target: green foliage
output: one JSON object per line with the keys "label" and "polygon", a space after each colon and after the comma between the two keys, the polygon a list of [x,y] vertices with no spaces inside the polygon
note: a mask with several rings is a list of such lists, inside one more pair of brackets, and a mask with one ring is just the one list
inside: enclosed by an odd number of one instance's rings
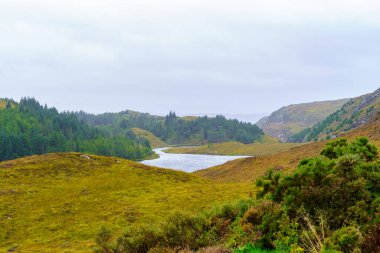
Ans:
{"label": "green foliage", "polygon": [[0,110],[0,161],[12,159],[35,154],[41,154],[55,152],[66,152],[70,151],[112,156],[117,156],[130,159],[137,160],[141,159],[152,154],[149,144],[140,142],[132,137],[125,135],[112,135],[104,131],[89,126],[78,120],[75,114],[67,112],[60,113],[54,108],[50,108],[40,105],[35,99],[27,98],[23,98],[14,108],[9,100],[7,104],[6,110]]}
{"label": "green foliage", "polygon": [[283,251],[279,250],[272,250],[262,249],[252,245],[253,244],[248,244],[234,251],[236,253],[283,253]]}
{"label": "green foliage", "polygon": [[102,227],[96,239],[96,242],[99,247],[100,247],[98,251],[101,252],[108,253],[113,251],[109,250],[113,248],[113,247],[111,243],[111,237],[112,239],[111,231],[108,229],[104,227]]}
{"label": "green foliage", "polygon": [[360,252],[359,248],[363,240],[362,234],[361,233],[359,229],[353,226],[345,226],[333,232],[330,239],[327,243],[327,248],[331,248],[332,249],[341,251],[345,253],[355,252]]}
{"label": "green foliage", "polygon": [[[161,240],[164,239],[161,231],[154,227],[150,226],[141,226],[139,227],[133,228],[128,231],[122,236],[118,238],[116,248],[113,252],[122,252],[135,253],[148,252],[152,248],[160,244]],[[110,250],[109,248],[105,250]]]}
{"label": "green foliage", "polygon": [[343,139],[338,139],[338,140],[327,143],[326,148],[322,150],[321,155],[323,155],[330,159],[335,159],[347,154],[359,155],[363,159],[366,161],[373,161],[377,157],[378,153],[377,148],[373,145],[369,144],[368,139],[364,138],[359,138],[353,142],[348,145],[347,140]]}
{"label": "green foliage", "polygon": [[279,231],[279,227],[282,214],[281,206],[273,201],[265,200],[256,205],[247,210],[247,211],[242,218],[241,223],[243,229],[252,243],[261,248],[273,249],[275,245],[274,241],[276,240],[275,232]]}

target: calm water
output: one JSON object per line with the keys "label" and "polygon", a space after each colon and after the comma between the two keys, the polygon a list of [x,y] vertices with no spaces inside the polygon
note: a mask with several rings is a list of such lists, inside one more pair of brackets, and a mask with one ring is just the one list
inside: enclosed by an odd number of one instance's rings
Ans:
{"label": "calm water", "polygon": [[228,161],[234,160],[240,158],[247,157],[245,156],[230,156],[208,155],[204,155],[182,154],[171,154],[163,152],[166,148],[159,148],[153,150],[160,156],[158,159],[142,161],[143,164],[164,168],[168,168],[172,169],[181,170],[187,172],[191,172],[202,169],[222,164]]}

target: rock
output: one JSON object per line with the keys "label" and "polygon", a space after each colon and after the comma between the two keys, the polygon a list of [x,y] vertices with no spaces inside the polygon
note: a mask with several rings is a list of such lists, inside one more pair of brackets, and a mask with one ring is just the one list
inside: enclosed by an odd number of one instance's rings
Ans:
{"label": "rock", "polygon": [[88,160],[91,160],[90,156],[82,154],[81,153],[80,157]]}

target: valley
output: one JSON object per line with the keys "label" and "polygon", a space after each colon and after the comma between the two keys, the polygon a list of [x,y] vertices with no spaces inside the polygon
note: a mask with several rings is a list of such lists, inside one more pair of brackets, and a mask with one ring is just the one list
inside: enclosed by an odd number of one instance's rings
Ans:
{"label": "valley", "polygon": [[[25,99],[18,103],[2,102],[0,109],[0,121],[4,123],[0,136],[2,160],[0,166],[0,250],[7,252],[129,252],[144,253],[157,248],[164,247],[165,252],[174,252],[176,248],[198,250],[204,247],[216,246],[235,250],[254,247],[250,244],[259,243],[250,252],[258,252],[262,249],[276,249],[276,240],[285,240],[279,233],[288,233],[289,229],[272,224],[265,231],[273,233],[269,239],[264,236],[254,237],[252,233],[259,226],[266,226],[266,215],[273,215],[294,226],[299,218],[291,214],[275,212],[281,207],[293,208],[286,198],[276,199],[274,194],[279,194],[275,187],[291,187],[286,185],[291,178],[302,194],[291,196],[302,199],[301,203],[309,203],[305,197],[316,193],[330,183],[329,178],[334,177],[338,180],[355,180],[363,177],[369,185],[364,187],[359,179],[356,186],[361,191],[368,190],[366,197],[371,206],[356,206],[360,199],[348,206],[340,203],[345,214],[354,208],[370,216],[377,216],[376,197],[378,193],[378,150],[380,146],[380,115],[376,92],[349,101],[312,127],[301,131],[309,131],[307,136],[314,132],[307,129],[320,129],[328,123],[334,127],[334,137],[328,138],[323,135],[331,132],[319,131],[317,141],[299,142],[283,142],[279,139],[266,135],[256,126],[218,116],[214,118],[185,117],[181,118],[172,113],[165,117],[154,116],[131,111],[94,115],[83,113],[60,113],[54,108],[48,108],[31,99]],[[298,183],[296,176],[309,177],[308,170],[316,170],[313,175],[324,172],[327,181],[312,193]],[[357,176],[338,174],[343,159],[352,159]],[[377,226],[366,219],[357,221],[369,228]],[[30,144],[29,140],[37,141],[43,134],[48,137],[38,145]],[[359,123],[344,127],[350,123],[347,119],[354,119]],[[286,253],[293,246],[285,241],[286,245]],[[344,226],[340,223],[330,236]],[[315,205],[311,204],[309,212],[312,216]],[[123,251],[117,251],[115,247],[125,247]],[[340,222],[329,216],[330,222]],[[368,231],[363,229],[359,231],[365,235]],[[334,206],[323,211],[330,212]],[[22,147],[23,152],[14,152]],[[304,245],[299,240],[296,245]]]}

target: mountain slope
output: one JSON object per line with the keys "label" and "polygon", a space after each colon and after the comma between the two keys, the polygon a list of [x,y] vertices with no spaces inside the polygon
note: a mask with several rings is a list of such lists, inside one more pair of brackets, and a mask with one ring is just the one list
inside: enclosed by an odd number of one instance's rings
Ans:
{"label": "mountain slope", "polygon": [[94,239],[101,226],[105,226],[109,228],[117,235],[125,231],[130,225],[159,223],[165,217],[175,210],[199,211],[204,208],[209,207],[214,203],[228,201],[247,196],[252,186],[247,184],[219,184],[201,178],[195,175],[182,172],[151,167],[119,158],[88,155],[77,153],[61,153],[27,157],[0,163],[0,252],[11,250],[18,252],[92,252],[91,247],[95,245]]}
{"label": "mountain slope", "polygon": [[324,120],[314,126],[310,129],[307,129],[295,135],[291,139],[294,141],[308,141],[334,138],[338,136],[342,133],[358,127],[365,124],[370,121],[374,114],[380,111],[380,89],[375,91],[375,92],[351,99],[338,110],[330,115]]}
{"label": "mountain slope", "polygon": [[265,117],[256,123],[256,125],[263,129],[265,133],[273,137],[278,138],[282,141],[287,142],[289,137],[305,129],[313,126],[324,119],[329,115],[334,112],[346,103],[349,99],[342,99],[340,100],[326,101],[291,105],[283,107],[278,110],[274,112],[269,116]]}
{"label": "mountain slope", "polygon": [[[280,170],[291,170],[295,168],[302,159],[319,155],[319,153],[323,148],[327,141],[321,141],[303,145],[298,147],[294,147],[287,151],[272,155],[253,157],[240,159],[228,162],[222,165],[195,172],[198,175],[208,179],[214,180],[218,182],[250,182],[265,174],[268,169],[273,168]],[[341,136],[351,140],[363,136],[369,138],[369,140],[379,148],[380,148],[380,116],[379,114],[370,122],[358,128],[344,134]]]}

